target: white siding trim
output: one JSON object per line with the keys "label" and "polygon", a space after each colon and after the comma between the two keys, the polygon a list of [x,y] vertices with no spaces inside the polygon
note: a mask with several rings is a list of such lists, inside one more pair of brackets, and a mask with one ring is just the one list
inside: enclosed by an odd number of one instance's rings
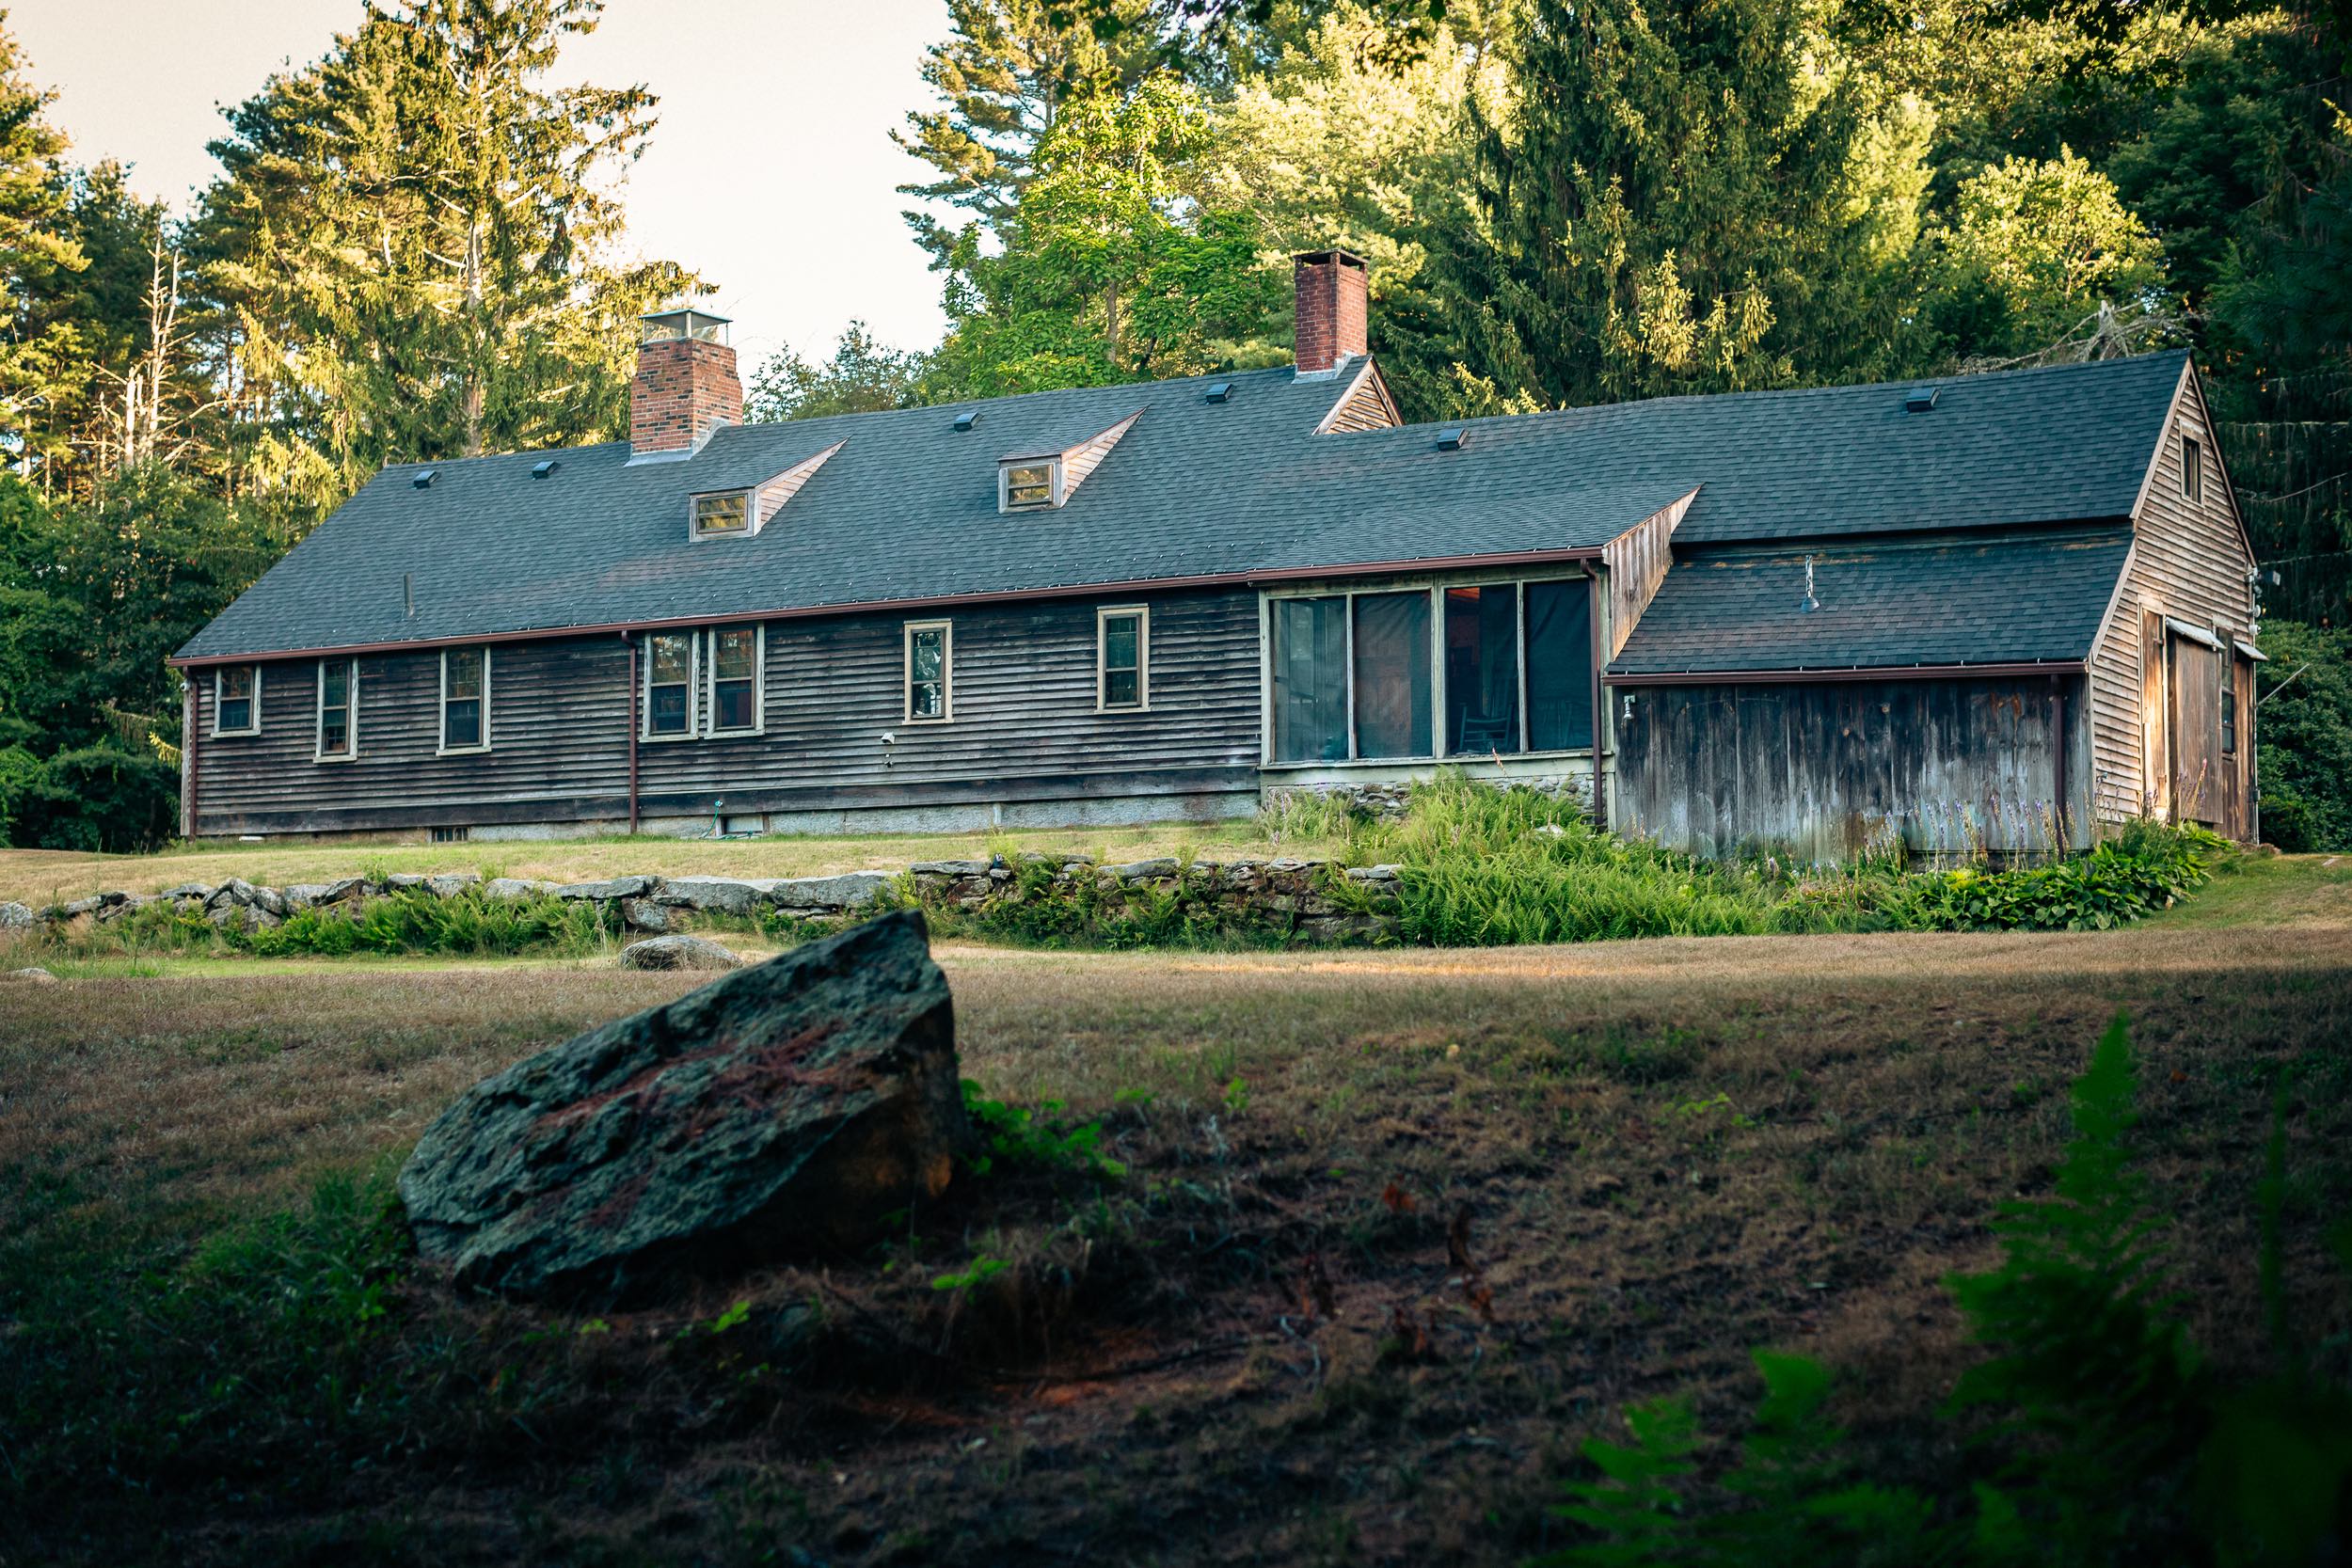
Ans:
{"label": "white siding trim", "polygon": [[[1151,707],[1150,676],[1150,608],[1147,603],[1098,607],[1096,616],[1095,711],[1111,714],[1149,712]],[[1131,705],[1107,705],[1106,625],[1110,618],[1130,616],[1137,620],[1136,667],[1138,702]]]}
{"label": "white siding trim", "polygon": [[[348,763],[358,760],[359,741],[358,718],[359,663],[357,658],[318,660],[315,674],[314,748],[313,762],[319,764]],[[347,666],[345,714],[346,750],[329,754],[324,751],[325,691],[328,668],[339,663]]]}
{"label": "white siding trim", "polygon": [[[437,755],[455,755],[482,753],[493,750],[492,713],[493,649],[487,644],[469,647],[442,648],[438,661],[437,744]],[[449,659],[451,655],[479,651],[482,662],[482,689],[480,704],[479,743],[453,747],[448,743],[447,724],[449,695]]]}
{"label": "white siding trim", "polygon": [[[211,736],[215,738],[257,736],[262,733],[262,696],[263,667],[257,662],[248,664],[225,665],[215,668],[213,686],[213,708]],[[230,669],[250,669],[252,675],[249,707],[249,724],[239,728],[226,729],[220,727],[222,676]]]}
{"label": "white siding trim", "polygon": [[[902,722],[909,725],[931,726],[951,723],[954,718],[954,687],[953,622],[950,618],[906,622],[902,624]],[[916,717],[913,708],[913,648],[916,632],[938,629],[941,633],[941,714],[935,717]]]}

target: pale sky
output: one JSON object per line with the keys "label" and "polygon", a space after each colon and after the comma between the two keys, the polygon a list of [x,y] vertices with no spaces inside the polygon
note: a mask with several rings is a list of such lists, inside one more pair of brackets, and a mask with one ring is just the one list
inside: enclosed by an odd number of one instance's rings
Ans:
{"label": "pale sky", "polygon": [[[906,202],[893,188],[926,172],[887,138],[908,110],[930,102],[918,72],[922,48],[946,33],[945,0],[609,0],[599,31],[568,47],[558,78],[611,85],[643,82],[660,98],[658,131],[625,191],[634,241],[645,253],[676,259],[719,285],[711,306],[731,318],[746,371],[783,342],[818,358],[850,320],[862,317],[883,341],[907,348],[930,346],[942,331],[937,281],[898,215]],[[288,62],[309,64],[360,17],[359,0],[14,0],[6,22],[25,51],[32,79],[58,94],[51,112],[83,164],[111,156],[132,166],[134,188],[183,210],[218,167],[203,150],[224,125],[218,107],[245,100]]]}

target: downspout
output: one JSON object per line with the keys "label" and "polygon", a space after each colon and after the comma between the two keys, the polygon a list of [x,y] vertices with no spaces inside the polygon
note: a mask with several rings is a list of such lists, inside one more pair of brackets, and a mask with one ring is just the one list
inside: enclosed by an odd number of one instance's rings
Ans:
{"label": "downspout", "polygon": [[620,634],[628,650],[628,688],[626,707],[628,731],[628,830],[633,836],[639,829],[638,682],[637,673],[638,649],[631,633],[624,629]]}
{"label": "downspout", "polygon": [[2054,750],[2054,783],[2061,826],[2059,844],[2061,856],[2074,847],[2076,831],[2088,832],[2090,825],[2086,819],[2074,816],[2069,787],[2068,753],[2071,748],[2071,732],[2066,721],[2066,693],[2063,677],[2052,675],[2052,732]]}
{"label": "downspout", "polygon": [[1597,566],[1587,574],[1592,601],[1587,620],[1591,629],[1593,717],[1592,725],[1593,810],[1596,827],[1605,832],[1609,826],[1608,803],[1604,774],[1604,740],[1611,720],[1604,679],[1610,631],[1603,624],[1607,598],[1604,589],[1603,567]]}

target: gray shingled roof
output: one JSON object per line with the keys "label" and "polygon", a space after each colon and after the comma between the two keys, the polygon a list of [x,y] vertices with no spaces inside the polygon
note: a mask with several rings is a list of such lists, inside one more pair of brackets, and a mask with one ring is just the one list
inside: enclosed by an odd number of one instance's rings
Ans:
{"label": "gray shingled roof", "polygon": [[[2081,660],[2087,657],[2132,543],[2128,527],[1836,541],[1806,546],[1788,545],[1712,546],[1679,556],[1610,671],[1611,674],[1657,674],[1694,671],[1756,672]],[[1804,608],[1807,559],[1812,563],[1814,610]]]}
{"label": "gray shingled roof", "polygon": [[[2130,512],[2185,359],[2172,354],[1949,381],[1933,414],[1903,414],[1903,385],[1667,400],[1471,422],[1463,451],[1438,451],[1435,426],[1314,436],[1347,380],[1300,380],[1283,369],[722,430],[691,460],[629,466],[625,443],[440,463],[430,488],[414,488],[419,464],[382,472],[182,651],[190,659],[1171,580],[1596,547],[1683,494],[1699,492],[1676,538],[1677,550],[1711,540],[2118,518]],[[1005,515],[994,511],[999,454],[1059,447],[1106,428],[1141,405],[1143,415],[1062,510]],[[686,496],[765,480],[839,440],[843,447],[756,537],[693,542],[686,537]],[[1231,402],[1209,405],[1201,395],[1216,380],[1234,384]],[[551,479],[531,479],[531,467],[550,454],[563,460]],[[403,576],[414,577],[416,612],[404,613]],[[954,432],[956,414],[977,409],[974,431]]]}

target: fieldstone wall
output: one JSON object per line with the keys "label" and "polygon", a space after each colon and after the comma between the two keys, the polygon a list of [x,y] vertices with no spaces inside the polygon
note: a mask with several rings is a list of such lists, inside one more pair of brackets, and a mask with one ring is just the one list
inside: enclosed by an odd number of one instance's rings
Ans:
{"label": "fieldstone wall", "polygon": [[[1327,781],[1268,785],[1264,792],[1268,805],[1278,805],[1288,800],[1336,800],[1343,802],[1357,815],[1379,820],[1397,821],[1405,818],[1414,783],[1400,780],[1392,782]],[[1556,799],[1574,799],[1589,813],[1592,802],[1592,783],[1589,771],[1553,776],[1513,777],[1502,783],[1508,787],[1524,787]]]}
{"label": "fieldstone wall", "polygon": [[274,928],[300,910],[326,910],[356,917],[370,900],[397,895],[511,900],[551,897],[609,905],[627,933],[662,934],[689,927],[698,914],[750,918],[776,915],[818,922],[838,922],[911,901],[931,908],[977,913],[1027,900],[1090,892],[1099,905],[1177,895],[1238,925],[1271,927],[1309,942],[1365,942],[1393,932],[1398,867],[1334,867],[1327,861],[1290,858],[1180,863],[1171,858],[1100,865],[1089,857],[1028,854],[1016,860],[922,861],[897,872],[871,870],[797,879],[674,878],[630,875],[572,884],[461,873],[342,878],[330,882],[268,887],[233,877],[216,885],[187,883],[151,895],[111,891],[39,910],[21,903],[0,903],[0,930],[101,928],[158,904],[243,933]]}

